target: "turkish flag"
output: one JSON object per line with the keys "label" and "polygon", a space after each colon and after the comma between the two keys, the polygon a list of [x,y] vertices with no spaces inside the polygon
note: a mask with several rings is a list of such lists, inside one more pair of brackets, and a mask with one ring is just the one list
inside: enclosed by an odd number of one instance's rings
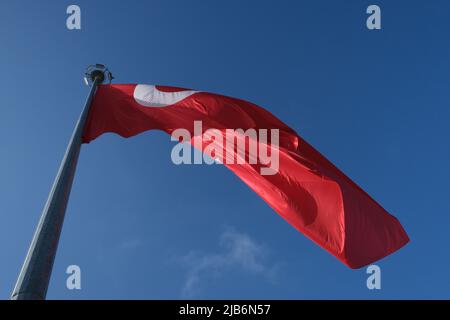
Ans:
{"label": "turkish flag", "polygon": [[[230,169],[273,208],[276,212],[298,230],[351,268],[358,268],[372,263],[396,251],[408,242],[409,238],[397,219],[385,210],[363,190],[302,138],[292,129],[266,110],[254,104],[238,99],[215,94],[171,87],[129,84],[99,85],[93,100],[83,135],[83,142],[88,143],[107,131],[127,138],[148,130],[158,129],[173,135],[179,128],[190,134],[190,143]],[[275,155],[273,163],[259,161],[258,153],[251,152],[255,138],[244,133],[251,128],[261,135],[266,129],[270,137],[262,141],[256,137],[257,151],[267,147],[267,154]],[[201,122],[201,131],[194,125]]]}

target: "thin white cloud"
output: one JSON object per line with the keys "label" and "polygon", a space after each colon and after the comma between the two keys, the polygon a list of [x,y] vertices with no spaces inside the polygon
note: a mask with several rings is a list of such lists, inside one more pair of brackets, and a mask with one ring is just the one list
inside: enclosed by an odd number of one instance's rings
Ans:
{"label": "thin white cloud", "polygon": [[229,271],[237,268],[254,275],[260,276],[271,282],[275,280],[277,265],[270,265],[267,263],[268,249],[255,241],[248,235],[243,233],[238,232],[232,228],[228,228],[221,234],[219,244],[221,250],[217,253],[212,253],[206,254],[193,251],[180,259],[180,260],[188,269],[187,275],[181,293],[182,298],[192,298],[198,295],[207,280],[219,278]]}

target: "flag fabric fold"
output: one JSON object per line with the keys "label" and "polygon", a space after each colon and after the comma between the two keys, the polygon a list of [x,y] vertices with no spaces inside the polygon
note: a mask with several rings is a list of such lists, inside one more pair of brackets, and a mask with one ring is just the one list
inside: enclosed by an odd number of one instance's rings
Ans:
{"label": "flag fabric fold", "polygon": [[[93,100],[83,135],[83,142],[88,143],[107,132],[116,133],[123,137],[130,137],[145,131],[157,129],[173,134],[176,129],[182,128],[191,134],[192,138],[189,142],[195,147],[205,152],[214,148],[214,158],[233,172],[273,208],[278,214],[299,231],[351,268],[358,268],[372,263],[396,251],[408,242],[409,238],[398,220],[390,214],[356,184],[302,138],[293,130],[265,109],[246,101],[216,94],[171,87],[128,84],[116,84],[112,85],[100,85]],[[267,145],[270,152],[277,152],[279,161],[276,171],[269,174],[261,174],[262,163],[250,163],[246,161],[229,162],[227,157],[250,159],[249,147],[242,152],[238,147],[228,148],[227,144],[230,140],[243,142],[247,147],[251,144],[249,137],[235,131],[227,136],[228,129],[278,130],[279,136],[276,146],[270,145],[270,141],[257,142],[258,150]],[[195,121],[202,123],[201,135],[211,129],[227,138],[222,141],[213,136],[198,143],[199,135],[195,128]]]}

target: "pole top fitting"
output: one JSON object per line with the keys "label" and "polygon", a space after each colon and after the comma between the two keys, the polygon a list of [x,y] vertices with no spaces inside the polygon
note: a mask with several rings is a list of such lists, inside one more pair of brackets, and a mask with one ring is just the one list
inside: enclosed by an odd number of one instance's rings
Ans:
{"label": "pole top fitting", "polygon": [[84,80],[87,86],[92,86],[95,80],[97,79],[97,84],[102,84],[106,82],[109,84],[114,78],[112,74],[106,66],[102,64],[97,64],[93,65],[89,65],[86,70],[84,77]]}

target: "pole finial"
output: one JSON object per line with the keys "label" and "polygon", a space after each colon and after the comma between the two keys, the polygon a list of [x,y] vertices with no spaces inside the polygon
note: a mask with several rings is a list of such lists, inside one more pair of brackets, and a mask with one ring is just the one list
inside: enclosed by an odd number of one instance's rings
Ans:
{"label": "pole finial", "polygon": [[97,84],[102,84],[106,82],[109,84],[112,80],[114,78],[112,74],[106,66],[102,64],[97,64],[93,65],[89,65],[86,70],[84,78],[86,85],[91,86],[97,78]]}

